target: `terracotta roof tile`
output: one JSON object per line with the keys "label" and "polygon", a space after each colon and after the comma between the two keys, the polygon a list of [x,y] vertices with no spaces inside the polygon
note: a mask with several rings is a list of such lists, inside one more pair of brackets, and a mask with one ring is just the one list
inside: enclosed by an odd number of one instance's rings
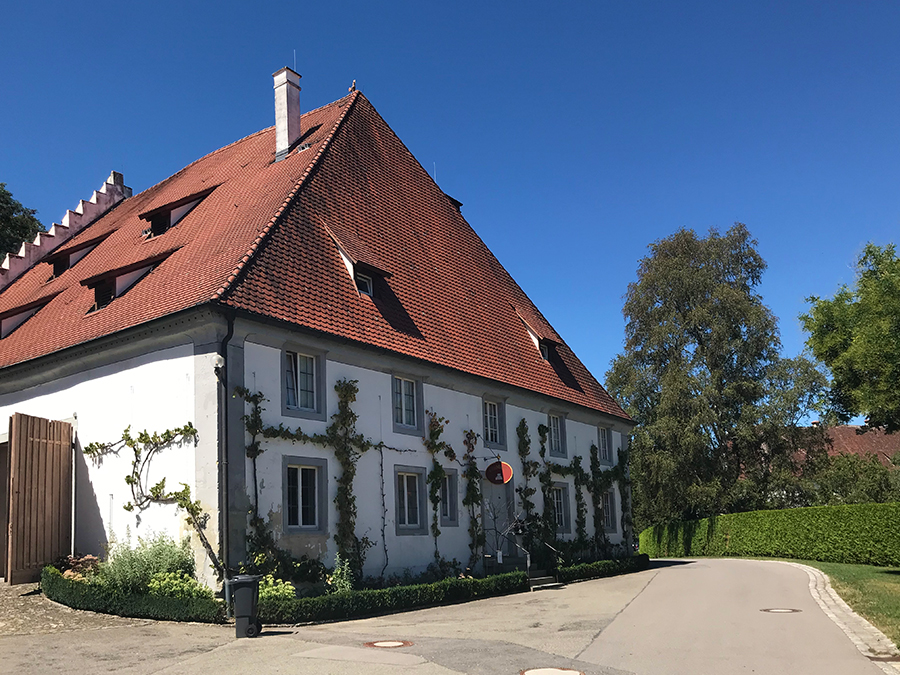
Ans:
{"label": "terracotta roof tile", "polygon": [[[274,128],[266,129],[204,157],[154,187],[128,199],[66,243],[57,253],[108,234],[85,258],[54,280],[50,262],[40,262],[0,293],[0,314],[52,295],[51,301],[0,343],[0,368],[54,352],[200,304],[218,303],[554,397],[626,419],[627,415],[596,381],[478,237],[455,207],[363,96],[358,92],[302,116],[310,148],[274,163]],[[166,253],[171,253],[149,274],[103,309],[87,314],[95,299],[81,281]],[[167,233],[148,239],[141,234],[149,225],[138,216],[212,187],[216,188]],[[353,258],[391,274],[375,278],[375,298],[358,294],[325,224]],[[545,362],[523,328],[523,319],[543,338],[557,343]]]}

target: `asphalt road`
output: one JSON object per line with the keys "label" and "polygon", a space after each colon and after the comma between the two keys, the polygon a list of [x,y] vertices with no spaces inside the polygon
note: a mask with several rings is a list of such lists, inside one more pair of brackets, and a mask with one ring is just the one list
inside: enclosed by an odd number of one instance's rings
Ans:
{"label": "asphalt road", "polygon": [[[647,572],[574,584],[567,587],[362,620],[296,628],[268,627],[260,638],[235,640],[231,627],[146,622],[125,626],[104,624],[92,629],[82,620],[72,630],[0,636],[0,673],[112,672],[139,675],[221,675],[225,673],[395,674],[426,675],[465,673],[473,675],[516,674],[530,668],[565,668],[590,674],[691,675],[746,673],[805,675],[878,675],[884,671],[864,656],[813,600],[804,570],[780,563],[743,560],[701,560],[684,562],[659,561]],[[363,643],[381,640],[409,641],[414,644],[394,649],[367,648]],[[788,609],[801,611],[773,613],[764,609]]]}

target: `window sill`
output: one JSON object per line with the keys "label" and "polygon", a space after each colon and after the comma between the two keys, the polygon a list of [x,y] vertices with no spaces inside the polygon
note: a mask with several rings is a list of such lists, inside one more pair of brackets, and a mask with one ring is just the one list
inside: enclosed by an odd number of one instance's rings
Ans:
{"label": "window sill", "polygon": [[421,438],[424,436],[424,429],[420,426],[411,426],[401,425],[394,422],[393,425],[393,433],[414,436]]}
{"label": "window sill", "polygon": [[317,410],[308,410],[297,408],[291,408],[286,406],[282,406],[282,416],[291,417],[300,419],[304,419],[321,421],[325,421],[326,419],[325,413]]}
{"label": "window sill", "polygon": [[398,526],[396,530],[396,536],[418,536],[427,534],[427,528],[405,528]]}

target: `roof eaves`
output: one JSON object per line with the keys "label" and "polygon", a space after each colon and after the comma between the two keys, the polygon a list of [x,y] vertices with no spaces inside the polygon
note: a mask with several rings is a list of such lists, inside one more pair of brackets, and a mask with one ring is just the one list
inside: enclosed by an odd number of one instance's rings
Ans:
{"label": "roof eaves", "polygon": [[332,140],[342,125],[344,121],[358,99],[359,91],[350,94],[350,100],[345,109],[336,121],[330,133],[323,141],[316,155],[309,164],[281,205],[269,221],[262,229],[241,259],[227,278],[224,284],[215,291],[210,300],[214,301],[219,300],[232,288],[234,283],[258,250],[271,231],[273,227],[283,215],[319,164],[322,157],[330,146]]}

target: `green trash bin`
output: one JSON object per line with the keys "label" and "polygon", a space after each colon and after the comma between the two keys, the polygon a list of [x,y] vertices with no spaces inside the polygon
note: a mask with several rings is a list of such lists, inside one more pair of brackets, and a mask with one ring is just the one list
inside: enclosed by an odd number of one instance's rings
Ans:
{"label": "green trash bin", "polygon": [[262,625],[257,618],[259,593],[259,582],[262,576],[241,574],[233,576],[229,581],[233,603],[237,638],[252,637],[258,636],[262,629]]}

